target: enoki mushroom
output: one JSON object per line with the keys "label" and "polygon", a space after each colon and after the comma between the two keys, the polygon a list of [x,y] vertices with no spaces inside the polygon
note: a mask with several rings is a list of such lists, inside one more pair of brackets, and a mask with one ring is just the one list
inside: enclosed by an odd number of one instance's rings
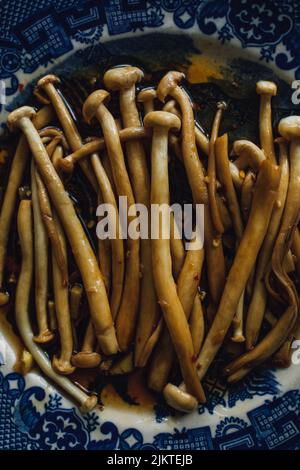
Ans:
{"label": "enoki mushroom", "polygon": [[[26,106],[13,111],[7,120],[11,131],[21,131],[7,180],[0,216],[0,306],[13,299],[17,327],[26,349],[45,375],[77,402],[84,413],[97,405],[97,396],[84,393],[73,378],[75,369],[93,369],[92,375],[127,376],[137,369],[142,369],[148,389],[162,394],[169,405],[183,412],[190,412],[206,400],[203,387],[213,363],[222,362],[222,372],[229,384],[242,379],[263,363],[284,367],[289,366],[294,339],[300,337],[299,302],[300,252],[299,220],[300,158],[300,117],[292,116],[281,120],[278,129],[272,127],[272,98],[277,92],[276,84],[260,80],[256,86],[259,115],[257,120],[258,142],[252,142],[243,130],[244,139],[233,141],[231,131],[227,128],[228,114],[226,103],[219,103],[207,135],[195,118],[193,104],[183,82],[184,74],[174,71],[168,72],[156,86],[148,88],[143,71],[136,67],[124,66],[111,68],[103,76],[104,89],[85,96],[81,114],[75,117],[63,98],[63,86],[57,76],[49,75],[40,79],[34,93],[43,106],[38,112]],[[176,190],[184,192],[191,201],[192,215],[182,214],[178,220],[172,210],[168,224],[162,214],[156,219],[152,211],[153,204],[163,204],[171,210]],[[204,238],[201,247],[189,240],[184,230],[189,221],[194,225],[198,204],[204,204]],[[135,226],[135,235],[143,233],[143,206],[147,212],[148,238],[133,236],[129,229],[124,236],[124,210],[120,197],[128,199],[125,214],[129,226]],[[109,224],[108,239],[97,240],[98,230]],[[17,208],[18,239],[12,236]],[[222,113],[225,134],[219,136]],[[21,248],[21,265],[19,270],[18,244]],[[184,195],[179,202],[181,209],[186,201]],[[11,261],[12,253],[16,253],[15,266]],[[43,348],[45,342],[50,343],[46,353]],[[183,174],[174,175],[174,167]],[[113,210],[106,213],[103,204]],[[16,293],[12,280],[17,281]],[[111,92],[113,105],[108,102]]]}

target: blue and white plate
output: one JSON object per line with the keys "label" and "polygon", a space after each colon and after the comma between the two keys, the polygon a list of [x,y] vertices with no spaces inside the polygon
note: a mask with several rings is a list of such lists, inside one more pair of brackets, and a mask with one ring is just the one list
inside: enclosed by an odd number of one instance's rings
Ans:
{"label": "blue and white plate", "polygon": [[[259,1],[251,0],[107,0],[101,1],[73,0],[2,0],[0,7],[0,69],[1,91],[6,90],[6,96],[1,95],[1,125],[4,130],[7,112],[26,100],[32,91],[31,82],[50,70],[72,74],[76,70],[108,61],[113,57],[132,57],[135,61],[146,62],[148,67],[157,67],[156,61],[151,58],[154,52],[159,62],[174,68],[183,64],[191,81],[216,81],[226,74],[231,78],[237,78],[253,87],[256,79],[275,76],[286,87],[285,104],[297,112],[297,102],[291,103],[292,82],[300,76],[300,8],[296,0]],[[155,405],[122,404],[118,396],[108,402],[104,408],[82,416],[76,406],[36,370],[23,377],[12,370],[20,347],[11,327],[0,312],[0,449],[236,449],[296,449],[300,447],[300,366],[294,365],[287,370],[261,369],[230,389],[220,377],[217,362],[205,384],[209,399],[207,404],[188,416],[176,414],[162,402]]]}

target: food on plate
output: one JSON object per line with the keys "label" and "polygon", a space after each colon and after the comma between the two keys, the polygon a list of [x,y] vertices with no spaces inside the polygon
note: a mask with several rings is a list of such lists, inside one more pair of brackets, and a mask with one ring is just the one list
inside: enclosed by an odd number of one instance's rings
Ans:
{"label": "food on plate", "polygon": [[[24,345],[24,371],[30,371],[33,359],[43,373],[73,398],[84,412],[96,407],[98,398],[93,391],[82,389],[76,378],[77,371],[93,371],[94,376],[123,377],[142,369],[148,388],[177,410],[188,413],[208,399],[204,379],[216,360],[226,358],[223,374],[229,384],[242,379],[260,364],[289,367],[293,339],[300,339],[299,312],[300,240],[298,227],[300,214],[300,116],[288,116],[281,119],[278,126],[273,126],[272,99],[277,93],[277,85],[270,81],[257,81],[256,88],[259,104],[257,123],[259,142],[243,139],[230,140],[230,131],[222,133],[222,121],[228,110],[225,102],[216,100],[210,132],[206,134],[195,118],[195,105],[185,86],[184,73],[169,70],[154,86],[149,87],[140,68],[131,66],[117,66],[107,70],[102,78],[102,86],[95,86],[82,100],[82,113],[77,117],[64,97],[60,79],[54,75],[47,75],[38,81],[34,93],[39,111],[27,105],[12,111],[8,117],[8,127],[19,139],[10,167],[0,214],[0,305],[11,304],[17,328]],[[178,163],[191,199],[190,216],[183,210],[181,223],[171,210],[167,225],[161,211],[155,218],[153,208],[173,208],[171,163]],[[7,281],[8,244],[16,216],[20,248],[16,249],[17,278],[16,289]],[[203,238],[197,228],[197,211],[201,205],[204,215]],[[194,229],[193,236],[182,235],[182,230],[188,223]],[[109,225],[107,238],[99,236],[98,229]],[[147,236],[142,236],[145,221],[148,228]],[[124,233],[124,216],[127,224]]]}

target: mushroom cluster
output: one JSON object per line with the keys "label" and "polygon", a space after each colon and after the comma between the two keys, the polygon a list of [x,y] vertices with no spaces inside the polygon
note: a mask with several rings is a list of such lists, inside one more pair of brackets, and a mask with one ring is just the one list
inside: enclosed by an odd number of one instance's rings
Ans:
{"label": "mushroom cluster", "polygon": [[[12,161],[0,215],[0,306],[10,302],[5,279],[8,242],[17,205],[17,226],[22,258],[14,302],[16,324],[26,349],[43,373],[76,400],[84,413],[97,405],[97,397],[82,390],[69,379],[76,369],[97,368],[100,374],[127,374],[138,368],[144,368],[149,389],[162,394],[169,405],[180,411],[189,412],[206,399],[202,381],[218,353],[230,358],[223,371],[230,383],[237,382],[262,363],[286,367],[290,364],[293,341],[300,336],[298,283],[300,274],[300,237],[298,227],[300,212],[300,116],[282,118],[278,127],[278,137],[273,137],[271,100],[278,90],[273,82],[261,81],[256,84],[256,92],[260,95],[259,146],[248,140],[236,140],[230,150],[227,134],[219,135],[222,116],[227,111],[225,102],[218,102],[209,138],[195,120],[193,104],[182,83],[184,74],[174,71],[165,74],[155,88],[142,87],[143,71],[137,67],[120,66],[109,69],[103,76],[104,89],[96,89],[85,99],[80,118],[85,124],[80,129],[59,88],[60,79],[52,74],[38,80],[34,93],[41,106],[38,111],[26,105],[11,112],[7,124],[11,132],[20,131],[21,135]],[[204,243],[188,248],[178,233],[176,221],[172,213],[166,238],[162,218],[151,219],[151,205],[170,205],[169,163],[173,158],[179,160],[186,175],[194,206],[204,205]],[[98,251],[93,245],[73,200],[67,189],[67,181],[77,173],[83,173],[86,185],[97,201],[114,207],[118,219],[113,219],[115,237],[98,240]],[[137,219],[140,204],[148,209],[152,238],[123,237],[119,226],[120,196],[127,197],[129,223]],[[81,312],[84,301],[88,311],[83,335],[77,330],[82,328]],[[28,167],[30,176],[30,191],[20,191]],[[115,95],[119,105],[118,116],[109,104],[111,94]],[[44,344],[56,344],[50,356],[44,353]],[[172,384],[173,370],[179,371],[179,382]],[[91,125],[94,137],[81,131]],[[31,291],[34,298],[34,320],[31,314]],[[71,264],[78,272],[74,283]]]}

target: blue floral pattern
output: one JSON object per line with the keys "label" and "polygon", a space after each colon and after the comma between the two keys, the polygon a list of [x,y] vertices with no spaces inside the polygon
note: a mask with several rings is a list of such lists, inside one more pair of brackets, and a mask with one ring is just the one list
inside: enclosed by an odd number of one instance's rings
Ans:
{"label": "blue floral pattern", "polygon": [[[233,0],[143,0],[127,1],[119,0],[96,2],[89,0],[44,0],[37,2],[30,0],[3,0],[1,7],[0,30],[0,78],[8,80],[7,94],[11,95],[17,92],[19,83],[18,72],[29,74],[36,70],[40,65],[46,66],[81,45],[95,44],[100,41],[105,26],[110,36],[131,32],[141,31],[162,26],[170,16],[175,27],[182,30],[187,30],[197,26],[202,34],[216,37],[222,44],[237,40],[244,48],[259,48],[261,59],[267,61],[275,60],[277,66],[284,70],[294,70],[297,77],[299,72],[300,9],[294,0],[267,0],[263,2],[248,0],[237,1]],[[279,44],[284,45],[286,50],[277,52]]]}
{"label": "blue floral pattern", "polygon": [[[274,394],[273,399],[266,399],[262,405],[254,408],[248,412],[245,419],[235,416],[227,416],[220,419],[214,430],[210,426],[173,428],[173,432],[162,432],[154,435],[152,442],[146,442],[142,431],[131,427],[121,431],[113,422],[101,420],[101,416],[96,411],[83,416],[73,407],[63,408],[62,397],[56,393],[47,397],[43,388],[37,386],[26,388],[26,383],[23,377],[16,373],[4,374],[0,372],[0,449],[76,450],[80,449],[95,450],[130,450],[157,449],[179,450],[190,449],[206,450],[213,449],[238,449],[255,448],[280,449],[294,449],[300,446],[300,390],[291,390],[282,395]],[[272,393],[268,386],[274,379],[271,372],[269,378],[265,376],[264,395]],[[230,397],[224,400],[224,407],[230,406]],[[244,387],[251,394],[250,380]],[[253,394],[257,393],[257,385],[254,385]],[[41,404],[38,412],[36,402]]]}

